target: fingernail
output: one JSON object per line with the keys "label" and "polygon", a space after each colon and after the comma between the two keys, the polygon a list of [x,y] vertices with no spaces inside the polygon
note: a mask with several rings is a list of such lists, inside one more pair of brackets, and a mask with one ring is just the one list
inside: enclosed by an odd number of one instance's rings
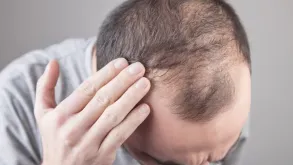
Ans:
{"label": "fingernail", "polygon": [[133,64],[129,67],[128,72],[133,75],[139,74],[139,73],[143,71],[143,67],[141,63],[135,63]]}
{"label": "fingernail", "polygon": [[148,106],[147,105],[143,105],[140,109],[141,110],[139,110],[141,114],[144,114],[149,113],[150,110]]}
{"label": "fingernail", "polygon": [[119,58],[121,59],[117,59],[114,63],[114,67],[117,69],[121,69],[127,66],[128,63],[127,62],[124,58]]}
{"label": "fingernail", "polygon": [[148,85],[147,80],[144,78],[140,79],[136,84],[135,87],[138,88],[143,89],[147,87]]}

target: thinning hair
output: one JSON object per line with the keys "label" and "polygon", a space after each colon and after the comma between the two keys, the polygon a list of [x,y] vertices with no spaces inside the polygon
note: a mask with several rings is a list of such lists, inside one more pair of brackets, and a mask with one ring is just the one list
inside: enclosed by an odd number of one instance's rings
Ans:
{"label": "thinning hair", "polygon": [[[235,95],[233,82],[229,73],[230,68],[241,63],[247,64],[250,70],[251,66],[250,53],[248,41],[245,31],[237,15],[234,10],[228,3],[223,0],[128,0],[114,10],[106,19],[100,29],[96,44],[97,65],[98,70],[112,60],[121,57],[126,58],[130,63],[139,61],[144,64],[146,68],[146,77],[150,78],[154,84],[164,84],[166,89],[171,88],[176,90],[171,102],[172,111],[177,114],[183,119],[195,121],[208,121],[218,114],[227,106],[232,103]],[[167,73],[160,75],[156,74],[163,71]]]}

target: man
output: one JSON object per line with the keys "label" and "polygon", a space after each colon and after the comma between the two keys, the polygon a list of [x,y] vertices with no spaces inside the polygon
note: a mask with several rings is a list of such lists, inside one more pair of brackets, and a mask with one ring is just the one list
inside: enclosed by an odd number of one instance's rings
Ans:
{"label": "man", "polygon": [[209,164],[236,165],[243,145],[247,137],[246,124],[250,108],[250,54],[246,34],[235,12],[225,1],[217,0],[128,0],[116,9],[104,22],[97,39],[83,40],[69,40],[42,50],[34,51],[15,61],[1,73],[0,95],[1,101],[0,112],[1,122],[0,129],[1,135],[0,148],[4,150],[0,155],[0,164],[7,165],[41,165],[130,165],[134,164],[155,165],[205,165]]}

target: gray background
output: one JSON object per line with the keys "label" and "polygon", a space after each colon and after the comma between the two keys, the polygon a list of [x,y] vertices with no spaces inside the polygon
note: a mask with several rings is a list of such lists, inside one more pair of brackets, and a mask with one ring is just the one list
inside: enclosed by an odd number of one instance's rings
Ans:
{"label": "gray background", "polygon": [[[293,137],[293,111],[292,107],[293,99],[293,60],[292,56],[293,50],[292,40],[293,36],[293,0],[233,0],[232,3],[241,17],[247,30],[251,43],[253,58],[253,95],[251,127],[251,138],[245,152],[244,158],[244,165],[286,165],[293,164],[293,145],[292,141]],[[101,22],[109,11],[115,7],[121,0],[104,1],[100,0],[75,1],[69,0],[55,0],[45,1],[27,0],[23,1],[15,0],[0,0],[0,70],[12,60],[33,49],[42,48],[61,41],[66,38],[77,37],[87,37],[97,35],[97,30]]]}

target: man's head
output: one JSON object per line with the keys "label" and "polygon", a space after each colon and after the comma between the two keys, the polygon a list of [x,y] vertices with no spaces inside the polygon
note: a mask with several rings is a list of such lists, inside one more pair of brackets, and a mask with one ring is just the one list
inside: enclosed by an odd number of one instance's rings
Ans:
{"label": "man's head", "polygon": [[139,61],[145,65],[147,71],[146,76],[151,80],[153,89],[143,101],[150,105],[152,112],[150,116],[128,140],[125,146],[138,160],[147,164],[155,164],[154,157],[163,161],[170,160],[183,164],[194,164],[199,165],[205,162],[218,160],[224,157],[238,138],[250,108],[250,52],[246,34],[234,10],[225,2],[221,0],[130,0],[125,2],[108,17],[101,28],[96,45],[96,50],[98,69],[115,58],[125,57],[130,63]]}

